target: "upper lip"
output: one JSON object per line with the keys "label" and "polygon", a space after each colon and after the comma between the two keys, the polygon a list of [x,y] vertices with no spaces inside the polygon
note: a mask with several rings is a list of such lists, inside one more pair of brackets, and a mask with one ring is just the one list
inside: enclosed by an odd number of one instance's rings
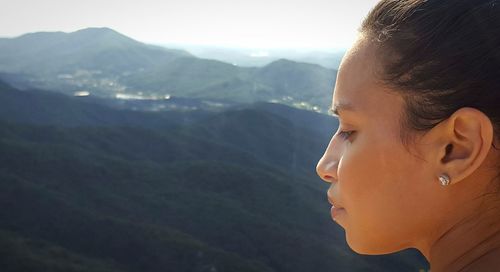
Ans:
{"label": "upper lip", "polygon": [[338,202],[333,199],[334,194],[333,187],[330,187],[328,191],[327,190],[327,195],[328,201],[330,204],[336,208],[342,208],[342,206],[340,206]]}

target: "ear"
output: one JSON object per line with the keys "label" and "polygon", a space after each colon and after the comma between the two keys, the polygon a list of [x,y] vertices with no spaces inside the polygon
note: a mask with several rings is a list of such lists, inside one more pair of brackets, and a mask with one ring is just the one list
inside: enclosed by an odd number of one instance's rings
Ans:
{"label": "ear", "polygon": [[450,117],[431,129],[426,137],[426,142],[431,144],[426,146],[433,149],[432,151],[428,149],[431,162],[435,167],[435,172],[436,178],[441,174],[447,174],[451,179],[451,184],[455,184],[461,181],[474,172],[483,162],[491,149],[492,145],[494,130],[491,120],[482,112],[473,108],[464,107],[453,113]]}

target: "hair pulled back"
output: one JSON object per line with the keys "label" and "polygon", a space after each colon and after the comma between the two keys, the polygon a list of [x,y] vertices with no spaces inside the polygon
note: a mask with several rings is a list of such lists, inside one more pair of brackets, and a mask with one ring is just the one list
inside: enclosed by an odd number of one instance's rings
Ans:
{"label": "hair pulled back", "polygon": [[472,107],[481,111],[489,117],[495,129],[495,135],[498,141],[500,129],[500,0],[382,0],[372,9],[363,22],[360,31],[376,44],[382,72],[379,78],[383,83],[402,94],[406,103],[406,111],[402,122],[407,130],[426,131],[448,117],[461,107]]}

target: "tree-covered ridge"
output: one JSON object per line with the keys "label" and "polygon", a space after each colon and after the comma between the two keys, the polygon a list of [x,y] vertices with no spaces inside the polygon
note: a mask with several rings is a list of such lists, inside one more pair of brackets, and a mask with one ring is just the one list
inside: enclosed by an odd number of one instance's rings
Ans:
{"label": "tree-covered ridge", "polygon": [[[328,271],[414,271],[426,265],[415,252],[379,257],[364,257],[354,254],[346,247],[342,230],[331,221],[325,196],[326,186],[314,175],[314,165],[329,136],[327,130],[313,130],[309,123],[328,125],[324,116],[270,104],[249,105],[218,113],[204,113],[178,121],[176,112],[146,113],[116,110],[72,98],[41,92],[22,92],[0,83],[0,101],[9,103],[0,112],[0,205],[0,243],[6,254],[0,254],[1,271]],[[68,112],[66,119],[60,121],[62,108]]]}

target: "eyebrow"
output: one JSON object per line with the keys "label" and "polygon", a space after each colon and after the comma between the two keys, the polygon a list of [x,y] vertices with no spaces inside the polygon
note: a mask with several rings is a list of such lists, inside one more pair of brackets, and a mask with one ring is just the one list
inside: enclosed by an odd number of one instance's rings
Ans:
{"label": "eyebrow", "polygon": [[337,117],[339,116],[341,112],[346,111],[353,111],[355,110],[351,103],[344,103],[340,102],[333,105],[332,106],[328,111],[329,111],[329,113]]}

